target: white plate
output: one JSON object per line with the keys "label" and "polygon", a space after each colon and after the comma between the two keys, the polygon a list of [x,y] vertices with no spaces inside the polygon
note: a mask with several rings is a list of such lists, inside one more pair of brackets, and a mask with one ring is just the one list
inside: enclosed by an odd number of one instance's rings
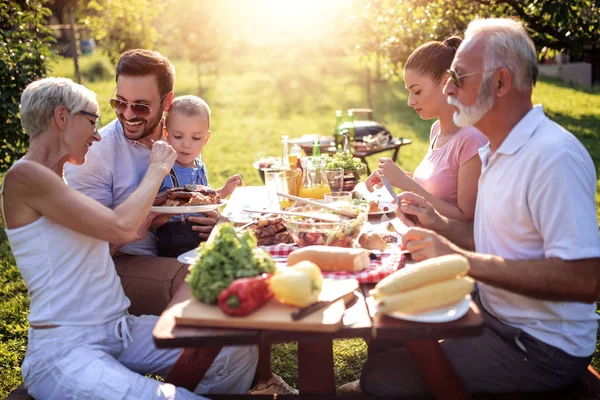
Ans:
{"label": "white plate", "polygon": [[416,314],[407,314],[399,312],[390,313],[385,315],[393,318],[417,322],[438,323],[454,321],[465,315],[469,309],[471,300],[470,294],[464,297],[465,298],[453,305],[435,310]]}
{"label": "white plate", "polygon": [[251,222],[253,219],[253,214],[248,213],[244,212],[233,212],[235,213],[222,214],[233,223],[243,224]]}
{"label": "white plate", "polygon": [[369,212],[368,215],[381,215],[394,212],[396,208],[396,204],[386,201],[379,201],[378,204],[380,209],[382,209],[387,206],[388,210],[388,211]]}
{"label": "white plate", "polygon": [[191,250],[182,254],[177,257],[177,260],[182,263],[189,264],[195,264],[196,261],[198,257],[198,255],[195,248]]}
{"label": "white plate", "polygon": [[151,211],[154,212],[168,214],[198,213],[210,211],[215,210],[226,204],[226,200],[222,200],[219,204],[213,204],[190,206],[155,206],[151,207]]}

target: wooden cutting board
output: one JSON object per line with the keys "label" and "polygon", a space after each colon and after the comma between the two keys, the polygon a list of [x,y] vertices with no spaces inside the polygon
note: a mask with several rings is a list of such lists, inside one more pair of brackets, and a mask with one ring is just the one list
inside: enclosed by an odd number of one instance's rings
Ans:
{"label": "wooden cutting board", "polygon": [[290,314],[299,308],[282,304],[273,299],[253,313],[245,317],[232,317],[225,314],[215,305],[208,305],[193,299],[186,301],[175,316],[176,324],[181,325],[207,327],[253,329],[267,329],[274,330],[297,331],[333,332],[340,329],[342,325],[342,319],[345,309],[345,301],[353,296],[353,292],[358,289],[358,281],[354,279],[340,280],[333,280],[325,279],[323,285],[323,290],[318,300],[326,301],[344,295],[345,297],[318,311],[298,321],[293,321]]}

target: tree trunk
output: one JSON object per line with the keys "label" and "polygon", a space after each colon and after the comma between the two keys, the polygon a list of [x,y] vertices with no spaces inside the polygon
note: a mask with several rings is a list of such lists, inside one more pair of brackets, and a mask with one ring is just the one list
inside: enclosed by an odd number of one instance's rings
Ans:
{"label": "tree trunk", "polygon": [[75,80],[77,83],[81,83],[81,75],[79,67],[78,53],[77,46],[77,38],[75,26],[75,16],[74,18],[75,10],[75,3],[68,9],[70,29],[70,42],[71,52],[73,57],[74,63],[75,76]]}
{"label": "tree trunk", "polygon": [[202,97],[203,93],[203,90],[201,80],[201,64],[198,60],[196,63],[196,70],[197,84],[197,88],[198,96],[201,97]]}
{"label": "tree trunk", "polygon": [[369,109],[373,110],[372,94],[371,87],[371,77],[370,70],[368,62],[366,64],[365,62],[366,70],[366,92],[368,107]]}

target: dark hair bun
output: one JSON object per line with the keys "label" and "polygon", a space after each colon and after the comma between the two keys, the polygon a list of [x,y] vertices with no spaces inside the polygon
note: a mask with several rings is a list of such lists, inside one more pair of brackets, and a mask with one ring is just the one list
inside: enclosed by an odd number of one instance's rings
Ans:
{"label": "dark hair bun", "polygon": [[453,48],[454,50],[458,49],[458,48],[462,42],[462,40],[460,37],[456,36],[451,36],[443,41],[442,44],[449,47]]}

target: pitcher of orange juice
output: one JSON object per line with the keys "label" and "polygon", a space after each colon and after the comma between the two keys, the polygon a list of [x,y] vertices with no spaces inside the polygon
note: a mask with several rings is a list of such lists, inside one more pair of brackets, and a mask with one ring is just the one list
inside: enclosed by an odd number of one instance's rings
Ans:
{"label": "pitcher of orange juice", "polygon": [[318,156],[311,156],[309,157],[304,157],[301,159],[303,170],[303,177],[302,184],[299,190],[299,197],[318,199],[324,199],[324,194],[331,191],[328,181],[324,172],[326,157]]}

